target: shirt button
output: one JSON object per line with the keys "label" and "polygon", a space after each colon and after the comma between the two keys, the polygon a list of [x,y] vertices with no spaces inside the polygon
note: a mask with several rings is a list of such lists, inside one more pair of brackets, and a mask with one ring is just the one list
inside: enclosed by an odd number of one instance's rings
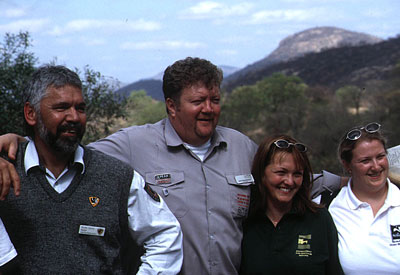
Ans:
{"label": "shirt button", "polygon": [[165,188],[161,191],[163,192],[164,196],[168,196],[169,194],[169,192],[167,188]]}

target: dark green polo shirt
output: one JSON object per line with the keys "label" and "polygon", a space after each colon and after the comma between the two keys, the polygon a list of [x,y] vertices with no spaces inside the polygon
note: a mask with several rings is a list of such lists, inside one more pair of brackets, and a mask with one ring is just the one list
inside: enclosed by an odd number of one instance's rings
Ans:
{"label": "dark green polo shirt", "polygon": [[255,219],[246,224],[242,246],[242,253],[241,274],[338,274],[342,274],[342,270],[339,262],[338,253],[338,238],[336,228],[330,215],[325,208],[320,208],[315,214],[308,210],[303,216],[293,211],[285,215],[275,228],[271,221],[263,214],[258,215]]}

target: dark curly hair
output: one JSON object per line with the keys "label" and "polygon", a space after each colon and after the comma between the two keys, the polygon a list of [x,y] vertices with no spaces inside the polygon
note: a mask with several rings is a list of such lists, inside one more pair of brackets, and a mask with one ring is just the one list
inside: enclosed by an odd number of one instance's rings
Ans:
{"label": "dark curly hair", "polygon": [[177,61],[173,64],[167,67],[164,72],[163,81],[163,89],[165,101],[169,97],[178,104],[182,90],[193,85],[198,84],[205,85],[206,88],[211,89],[214,87],[220,87],[223,78],[223,74],[221,70],[209,61],[204,59],[189,57],[185,58],[185,59]]}

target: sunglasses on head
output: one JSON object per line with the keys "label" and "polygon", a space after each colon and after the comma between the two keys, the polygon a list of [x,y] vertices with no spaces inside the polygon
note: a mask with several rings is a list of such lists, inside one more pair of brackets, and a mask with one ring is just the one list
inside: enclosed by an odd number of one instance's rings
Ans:
{"label": "sunglasses on head", "polygon": [[353,141],[358,139],[360,138],[362,134],[362,130],[363,130],[368,133],[374,133],[379,131],[381,126],[380,124],[376,122],[373,122],[366,125],[366,126],[354,129],[351,130],[347,133],[346,138]]}
{"label": "sunglasses on head", "polygon": [[282,139],[281,139],[274,141],[275,146],[281,149],[286,149],[290,147],[290,146],[294,146],[297,150],[301,152],[305,152],[307,151],[307,147],[303,144],[299,143],[291,143],[286,140]]}

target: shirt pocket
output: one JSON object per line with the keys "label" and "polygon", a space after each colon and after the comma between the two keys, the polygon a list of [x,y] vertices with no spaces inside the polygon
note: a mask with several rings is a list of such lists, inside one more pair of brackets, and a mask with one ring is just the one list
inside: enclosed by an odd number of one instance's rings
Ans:
{"label": "shirt pocket", "polygon": [[173,213],[177,218],[182,217],[186,214],[188,210],[187,203],[187,199],[185,187],[185,180],[183,171],[173,171],[169,172],[161,171],[156,171],[152,172],[145,172],[145,180],[158,194],[162,196],[168,207]]}
{"label": "shirt pocket", "polygon": [[250,202],[250,185],[254,184],[254,180],[251,174],[231,174],[225,176],[229,185],[230,192],[231,208],[233,217],[238,218],[244,218],[247,216]]}

